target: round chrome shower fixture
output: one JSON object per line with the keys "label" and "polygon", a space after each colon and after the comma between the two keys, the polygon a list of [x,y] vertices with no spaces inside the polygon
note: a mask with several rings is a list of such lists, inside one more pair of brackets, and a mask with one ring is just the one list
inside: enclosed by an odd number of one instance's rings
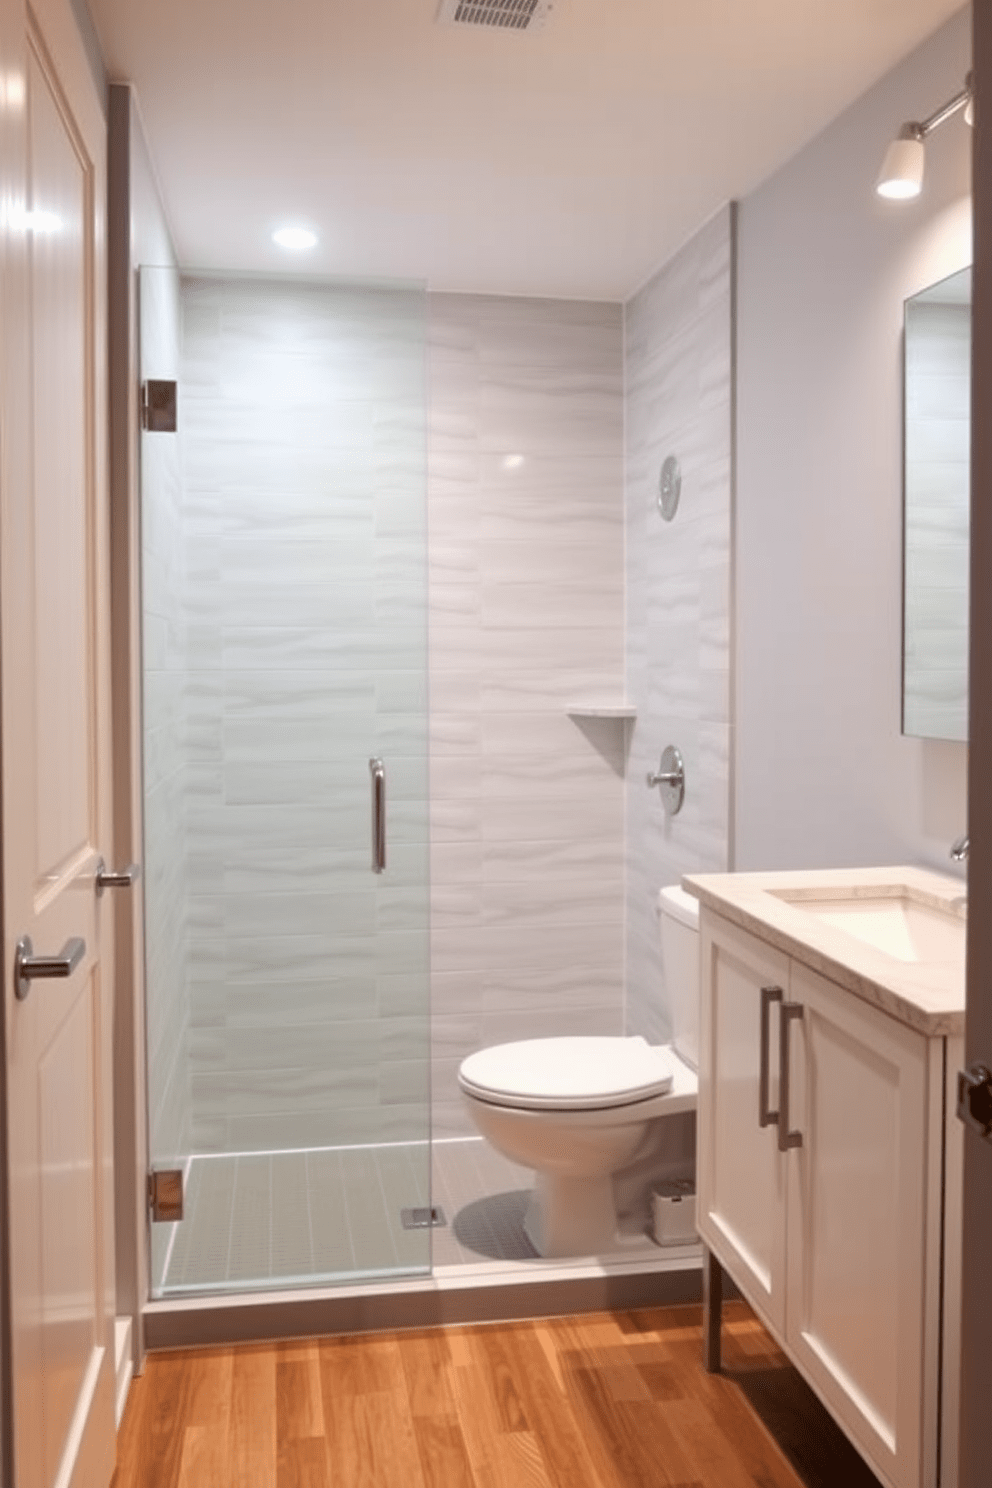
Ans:
{"label": "round chrome shower fixture", "polygon": [[669,455],[663,463],[659,480],[658,506],[664,520],[670,521],[674,518],[679,504],[681,488],[681,471],[678,459],[673,455]]}

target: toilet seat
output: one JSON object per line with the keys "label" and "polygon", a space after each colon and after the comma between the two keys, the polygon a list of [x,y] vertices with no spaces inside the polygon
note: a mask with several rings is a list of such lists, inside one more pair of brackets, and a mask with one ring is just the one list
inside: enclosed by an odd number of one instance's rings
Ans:
{"label": "toilet seat", "polygon": [[671,1090],[675,1073],[670,1049],[650,1046],[643,1038],[579,1036],[528,1040],[489,1047],[465,1058],[458,1074],[459,1085],[466,1094],[493,1105],[526,1110],[600,1110],[633,1105]]}

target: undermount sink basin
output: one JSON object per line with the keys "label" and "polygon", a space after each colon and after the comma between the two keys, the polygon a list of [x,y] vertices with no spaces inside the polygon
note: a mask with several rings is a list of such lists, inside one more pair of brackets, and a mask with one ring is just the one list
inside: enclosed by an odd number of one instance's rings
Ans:
{"label": "undermount sink basin", "polygon": [[965,919],[956,914],[943,911],[907,895],[894,896],[809,899],[780,894],[797,909],[815,916],[835,929],[904,962],[929,963],[963,962],[965,953]]}

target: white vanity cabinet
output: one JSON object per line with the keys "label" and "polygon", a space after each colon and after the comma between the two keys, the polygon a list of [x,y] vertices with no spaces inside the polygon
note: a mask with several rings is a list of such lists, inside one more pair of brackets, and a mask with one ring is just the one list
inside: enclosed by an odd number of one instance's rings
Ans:
{"label": "white vanity cabinet", "polygon": [[879,1477],[894,1488],[933,1488],[954,1483],[953,1406],[940,1390],[941,1333],[956,1278],[948,1275],[943,1234],[948,1178],[946,1161],[947,1039],[923,1034],[704,906],[701,917],[701,983],[697,1203],[699,1234]]}
{"label": "white vanity cabinet", "polygon": [[761,989],[785,991],[789,974],[789,958],[703,910],[701,916],[702,957],[697,1120],[697,1229],[777,1337],[784,1333],[786,1318],[786,1163],[778,1148],[775,1127],[760,1125],[759,1100],[762,1062]]}

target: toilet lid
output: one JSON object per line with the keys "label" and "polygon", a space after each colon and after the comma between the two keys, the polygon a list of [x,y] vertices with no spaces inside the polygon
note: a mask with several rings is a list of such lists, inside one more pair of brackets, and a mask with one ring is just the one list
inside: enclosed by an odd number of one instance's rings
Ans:
{"label": "toilet lid", "polygon": [[581,1036],[530,1040],[489,1047],[467,1057],[459,1068],[459,1084],[464,1091],[492,1104],[529,1109],[593,1109],[626,1105],[667,1092],[673,1083],[673,1070],[668,1049],[649,1046],[643,1038]]}

